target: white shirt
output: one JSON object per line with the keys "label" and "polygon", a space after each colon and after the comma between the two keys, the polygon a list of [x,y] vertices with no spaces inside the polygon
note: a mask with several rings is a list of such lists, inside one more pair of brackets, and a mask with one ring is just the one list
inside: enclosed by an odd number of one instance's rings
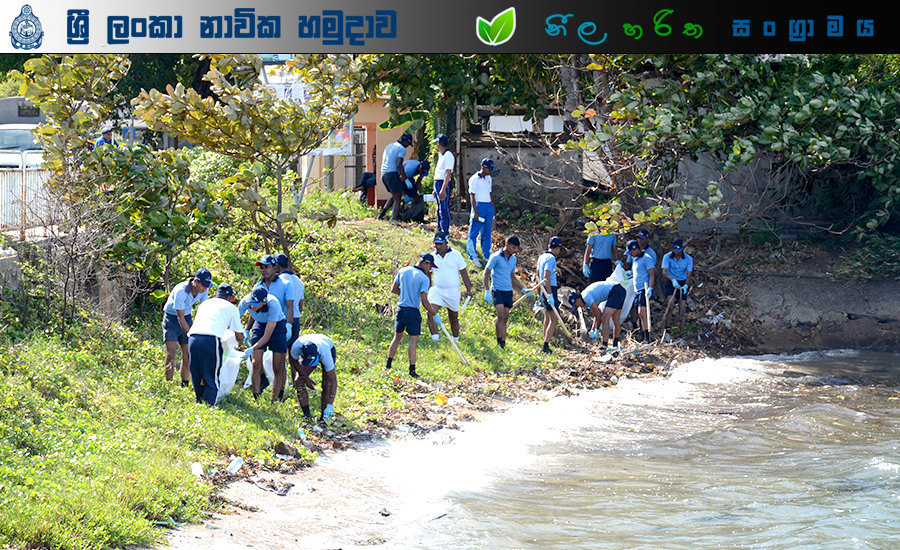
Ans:
{"label": "white shirt", "polygon": [[461,253],[455,250],[451,249],[443,257],[434,250],[433,254],[436,266],[432,271],[432,285],[439,288],[452,288],[459,289],[461,280],[459,271],[466,268],[466,263]]}
{"label": "white shirt", "polygon": [[198,307],[193,324],[187,335],[206,335],[215,336],[221,339],[225,337],[225,331],[229,329],[237,333],[243,332],[237,306],[227,300],[219,298],[214,298],[205,301]]}
{"label": "white shirt", "polygon": [[435,169],[434,178],[436,180],[442,180],[446,179],[446,171],[450,170],[452,176],[452,171],[454,167],[454,162],[455,160],[453,155],[448,149],[445,152],[439,155],[438,161]]}
{"label": "white shirt", "polygon": [[482,177],[479,172],[470,177],[468,183],[470,193],[474,194],[476,203],[487,203],[491,202],[492,182],[492,176],[488,175]]}

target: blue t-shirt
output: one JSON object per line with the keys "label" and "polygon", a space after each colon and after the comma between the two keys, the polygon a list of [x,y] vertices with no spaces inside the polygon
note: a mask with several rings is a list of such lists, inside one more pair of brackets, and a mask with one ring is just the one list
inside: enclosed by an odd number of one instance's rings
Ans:
{"label": "blue t-shirt", "polygon": [[639,291],[644,290],[644,283],[650,283],[649,270],[654,268],[654,258],[645,253],[643,256],[633,259],[633,287],[636,292]]}
{"label": "blue t-shirt", "polygon": [[262,278],[258,281],[254,288],[260,286],[267,289],[269,297],[274,297],[278,300],[282,312],[287,312],[287,300],[294,300],[294,289],[288,280],[279,276],[275,278],[272,282],[267,285]]}
{"label": "blue t-shirt", "polygon": [[118,143],[113,136],[112,141],[108,141],[102,136],[96,140],[94,146],[98,148],[105,145],[109,145],[114,147],[118,147]]}
{"label": "blue t-shirt", "polygon": [[556,257],[551,252],[547,251],[547,252],[542,253],[537,262],[538,280],[542,282],[545,278],[546,271],[550,271],[550,284],[552,288],[558,286],[557,281],[557,275],[556,270],[557,266]]}
{"label": "blue t-shirt", "polygon": [[[657,255],[654,250],[650,247],[644,250],[644,257],[648,256],[652,258],[652,267],[655,267],[657,260]],[[633,257],[629,254],[627,259],[627,263],[631,263],[633,261]]]}
{"label": "blue t-shirt", "polygon": [[408,160],[403,163],[403,169],[405,174],[408,179],[412,179],[416,174],[421,164],[419,160]]}
{"label": "blue t-shirt", "polygon": [[613,234],[605,235],[595,234],[587,237],[587,244],[592,245],[591,258],[600,259],[612,259],[612,249],[616,244],[616,236]]}
{"label": "blue t-shirt", "polygon": [[298,337],[291,347],[290,354],[295,359],[300,359],[302,347],[311,343],[316,345],[319,356],[319,361],[318,365],[326,372],[333,370],[336,366],[330,350],[334,349],[334,341],[325,335],[317,334],[305,334]]}
{"label": "blue t-shirt", "polygon": [[177,284],[169,295],[164,306],[165,313],[176,315],[178,310],[183,310],[185,315],[191,315],[192,308],[194,304],[204,302],[208,297],[208,290],[199,291],[195,297],[190,292],[189,287],[191,280],[187,280]]}
{"label": "blue t-shirt", "polygon": [[590,284],[582,293],[582,297],[585,303],[585,308],[590,309],[593,304],[599,305],[607,300],[612,289],[619,285],[619,283],[611,282],[601,281]]}
{"label": "blue t-shirt", "polygon": [[693,261],[691,256],[686,253],[682,252],[682,257],[680,260],[675,258],[673,253],[669,252],[664,255],[662,262],[662,268],[667,269],[670,276],[677,280],[686,280],[688,272],[692,272],[693,268]]}
{"label": "blue t-shirt", "polygon": [[422,292],[428,292],[430,285],[430,280],[423,270],[417,266],[407,266],[399,271],[394,281],[400,286],[398,307],[408,307],[418,309],[420,308]]}
{"label": "blue t-shirt", "polygon": [[400,143],[395,141],[387,146],[384,151],[381,169],[382,174],[389,173],[398,173],[398,160],[402,160],[406,154],[406,148]]}
{"label": "blue t-shirt", "polygon": [[258,313],[250,308],[248,301],[249,295],[242,299],[238,307],[239,315],[243,316],[244,312],[249,312],[250,316],[259,324],[265,324],[270,321],[278,321],[285,320],[286,318],[278,299],[270,295],[267,296],[266,306],[262,308]]}
{"label": "blue t-shirt", "polygon": [[491,290],[504,291],[512,291],[513,287],[511,277],[515,272],[517,261],[517,257],[513,254],[507,259],[503,252],[503,248],[490,256],[485,269],[491,270]]}
{"label": "blue t-shirt", "polygon": [[304,283],[300,280],[298,276],[291,271],[285,271],[279,274],[279,278],[288,283],[291,288],[294,302],[293,303],[293,317],[296,321],[300,314],[300,301],[305,298],[305,288]]}

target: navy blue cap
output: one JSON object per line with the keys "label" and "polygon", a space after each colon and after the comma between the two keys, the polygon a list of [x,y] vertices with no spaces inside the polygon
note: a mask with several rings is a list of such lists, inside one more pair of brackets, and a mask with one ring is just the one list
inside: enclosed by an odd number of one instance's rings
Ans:
{"label": "navy blue cap", "polygon": [[266,288],[262,286],[256,286],[248,296],[246,300],[249,305],[254,306],[259,305],[266,302],[268,294],[268,292]]}
{"label": "navy blue cap", "polygon": [[217,288],[217,296],[232,299],[234,298],[234,292],[233,288],[230,284],[226,283],[221,283]]}
{"label": "navy blue cap", "polygon": [[213,285],[212,280],[212,276],[209,270],[204,268],[200,268],[193,277],[197,280],[206,288],[211,288]]}
{"label": "navy blue cap", "polygon": [[289,266],[289,260],[287,256],[283,253],[278,253],[280,254],[275,255],[275,263],[280,266],[286,268]]}
{"label": "navy blue cap", "polygon": [[301,362],[304,366],[316,366],[319,361],[319,356],[318,347],[313,343],[306,343],[301,347],[300,354],[302,359]]}
{"label": "navy blue cap", "polygon": [[481,162],[481,166],[485,167],[492,171],[497,171],[497,169],[493,160],[489,158],[484,158]]}
{"label": "navy blue cap", "polygon": [[259,261],[255,262],[255,266],[271,265],[276,265],[276,257],[270,254],[265,254]]}
{"label": "navy blue cap", "polygon": [[406,143],[407,144],[412,144],[413,140],[412,135],[408,133],[403,133],[400,137],[398,141],[402,144]]}
{"label": "navy blue cap", "polygon": [[434,236],[433,241],[435,243],[447,243],[448,241],[448,237],[446,233],[442,231],[438,231]]}
{"label": "navy blue cap", "polygon": [[636,249],[637,249],[641,248],[637,240],[631,239],[633,240],[629,240],[626,244],[626,252],[630,253],[631,252]]}
{"label": "navy blue cap", "polygon": [[682,251],[684,247],[683,240],[680,238],[674,238],[672,244],[672,250],[675,251]]}
{"label": "navy blue cap", "polygon": [[560,247],[563,245],[562,241],[558,236],[554,236],[550,238],[549,243],[549,248]]}
{"label": "navy blue cap", "polygon": [[433,256],[432,254],[425,252],[427,253],[423,253],[420,257],[420,261],[422,261],[430,263],[431,265],[436,267],[435,261]]}
{"label": "navy blue cap", "polygon": [[642,229],[637,232],[637,237],[640,238],[648,238],[651,236],[650,235],[649,231],[645,229]]}
{"label": "navy blue cap", "polygon": [[581,294],[577,292],[573,292],[569,294],[568,298],[567,298],[570,305],[574,307],[576,302],[579,298],[580,299],[584,300]]}
{"label": "navy blue cap", "polygon": [[446,146],[449,144],[449,137],[445,134],[438,134],[436,137],[435,142],[443,145]]}
{"label": "navy blue cap", "polygon": [[419,172],[423,174],[427,174],[430,170],[431,164],[430,166],[430,161],[426,160],[425,161],[421,161],[419,167]]}

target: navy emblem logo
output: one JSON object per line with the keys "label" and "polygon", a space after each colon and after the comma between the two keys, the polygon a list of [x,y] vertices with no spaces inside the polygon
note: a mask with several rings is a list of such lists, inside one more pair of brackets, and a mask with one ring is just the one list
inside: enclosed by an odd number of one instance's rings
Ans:
{"label": "navy emblem logo", "polygon": [[27,50],[39,48],[42,42],[43,32],[40,21],[37,17],[33,15],[31,6],[26,4],[22,8],[20,14],[13,21],[10,33],[11,41],[14,48]]}

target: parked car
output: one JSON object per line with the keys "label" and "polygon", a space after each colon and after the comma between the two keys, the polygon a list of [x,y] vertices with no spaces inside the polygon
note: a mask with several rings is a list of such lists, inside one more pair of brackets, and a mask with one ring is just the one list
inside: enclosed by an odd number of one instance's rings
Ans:
{"label": "parked car", "polygon": [[43,150],[32,131],[37,125],[33,124],[0,124],[0,169],[19,168],[39,168],[43,160]]}

